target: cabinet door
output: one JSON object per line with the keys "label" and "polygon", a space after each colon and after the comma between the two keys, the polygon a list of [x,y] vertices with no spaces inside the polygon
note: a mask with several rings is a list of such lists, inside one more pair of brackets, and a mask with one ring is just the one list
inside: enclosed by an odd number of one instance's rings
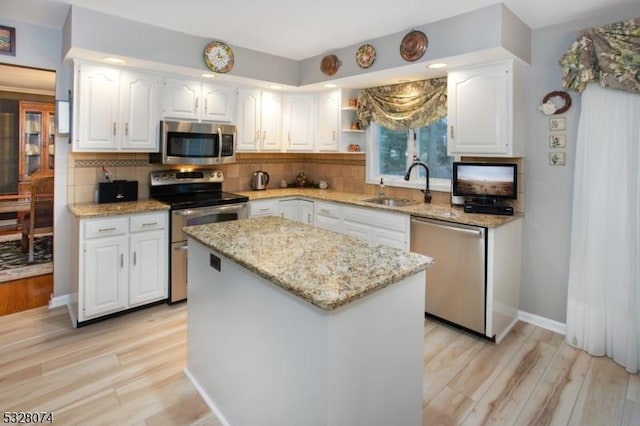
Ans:
{"label": "cabinet door", "polygon": [[18,169],[20,182],[29,182],[32,174],[39,170],[54,167],[53,158],[53,147],[55,135],[54,122],[54,104],[51,102],[39,102],[21,101],[19,104],[19,113],[20,119],[19,130],[20,138]]}
{"label": "cabinet door", "polygon": [[270,216],[274,216],[279,214],[279,208],[277,200],[258,200],[256,201],[250,201],[249,205],[250,217]]}
{"label": "cabinet door", "polygon": [[80,320],[81,320],[122,310],[127,307],[128,297],[127,291],[128,287],[128,239],[126,235],[102,238],[85,241],[84,245],[81,280],[80,286],[83,290],[83,307]]}
{"label": "cabinet door", "polygon": [[133,72],[123,72],[120,77],[120,116],[119,125],[120,145],[123,150],[147,152],[157,151],[159,144],[158,130],[159,126],[159,116],[158,112],[159,98],[159,80],[155,75]]}
{"label": "cabinet door", "polygon": [[203,108],[201,112],[201,119],[211,121],[229,122],[233,121],[233,113],[235,105],[235,90],[231,87],[222,86],[202,83],[202,88]]}
{"label": "cabinet door", "polygon": [[314,225],[318,227],[341,233],[341,207],[339,204],[323,202],[314,202]]}
{"label": "cabinet door", "polygon": [[119,102],[119,71],[111,68],[83,64],[79,67],[77,76],[79,81],[77,105],[73,108],[77,110],[77,131],[74,137],[74,150],[81,151],[92,151],[117,150],[118,146],[116,138]]}
{"label": "cabinet door", "polygon": [[259,90],[243,89],[238,90],[237,105],[237,147],[239,151],[255,151],[259,149],[261,137],[260,121],[261,111],[261,95]]}
{"label": "cabinet door", "polygon": [[487,65],[450,72],[448,76],[448,155],[481,154],[489,154],[504,155],[509,154],[512,110],[511,84],[512,79],[510,62]]}
{"label": "cabinet door", "polygon": [[343,221],[342,226],[342,233],[362,239],[366,241],[373,242],[371,226],[364,224],[356,222],[347,221]]}
{"label": "cabinet door", "polygon": [[300,200],[299,203],[300,221],[301,221],[310,225],[314,225],[314,202],[306,200]]}
{"label": "cabinet door", "polygon": [[129,303],[130,307],[164,299],[167,297],[168,286],[167,281],[167,230],[159,230],[131,234],[130,241],[130,256]]}
{"label": "cabinet door", "polygon": [[286,149],[292,151],[313,151],[316,132],[316,97],[309,95],[286,95],[284,116],[286,144]]}
{"label": "cabinet door", "polygon": [[291,220],[300,221],[299,200],[295,199],[296,200],[283,200],[279,201],[279,212],[281,217],[286,218]]}
{"label": "cabinet door", "polygon": [[262,92],[261,97],[261,118],[260,122],[261,130],[261,148],[264,150],[280,150],[282,146],[282,96],[268,92]]}
{"label": "cabinet door", "polygon": [[319,100],[318,127],[318,133],[317,146],[319,151],[338,151],[339,147],[338,134],[339,136],[340,101],[340,91],[333,91],[320,96]]}
{"label": "cabinet door", "polygon": [[179,79],[165,78],[163,98],[164,100],[164,118],[198,119],[200,102],[201,86],[200,82]]}

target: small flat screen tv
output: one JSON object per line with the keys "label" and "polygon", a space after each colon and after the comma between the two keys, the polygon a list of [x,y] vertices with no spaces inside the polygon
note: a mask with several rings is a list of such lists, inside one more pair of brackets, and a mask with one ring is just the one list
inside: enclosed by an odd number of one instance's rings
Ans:
{"label": "small flat screen tv", "polygon": [[517,199],[517,164],[512,163],[453,162],[452,184],[454,196],[462,196],[475,202],[499,202],[500,200],[513,199]]}

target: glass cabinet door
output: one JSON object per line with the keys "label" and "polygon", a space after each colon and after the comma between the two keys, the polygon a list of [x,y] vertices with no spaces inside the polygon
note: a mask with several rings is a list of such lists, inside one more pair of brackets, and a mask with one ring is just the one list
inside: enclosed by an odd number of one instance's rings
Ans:
{"label": "glass cabinet door", "polygon": [[19,173],[21,182],[29,182],[32,174],[37,171],[42,169],[53,168],[54,162],[55,119],[55,107],[53,102],[30,102],[24,101],[20,103],[20,156]]}

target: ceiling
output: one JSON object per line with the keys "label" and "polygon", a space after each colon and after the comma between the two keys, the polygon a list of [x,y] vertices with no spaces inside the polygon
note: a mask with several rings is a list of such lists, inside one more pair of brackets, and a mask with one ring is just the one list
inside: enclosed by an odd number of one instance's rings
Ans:
{"label": "ceiling", "polygon": [[[299,0],[243,0],[237,1],[217,0],[21,0],[0,0],[0,16],[52,28],[62,28],[70,4],[206,38],[221,40],[229,44],[295,60],[301,60],[402,31],[494,4],[500,2],[495,0],[369,0],[325,0],[321,1]],[[504,4],[531,28],[535,29],[567,21],[591,16],[608,7],[636,2],[638,0],[502,0]],[[17,76],[22,82],[29,77],[38,77],[38,72],[30,71]],[[2,76],[10,76],[0,69],[0,86],[7,85]]]}
{"label": "ceiling", "polygon": [[[70,4],[202,37],[221,40],[229,44],[296,60],[304,59],[398,32],[501,2],[496,0],[325,0],[321,1],[299,0],[110,0],[0,0],[0,16],[23,15],[15,19],[53,27],[61,28]],[[590,16],[610,6],[633,3],[638,0],[502,0],[504,4],[532,29]]]}

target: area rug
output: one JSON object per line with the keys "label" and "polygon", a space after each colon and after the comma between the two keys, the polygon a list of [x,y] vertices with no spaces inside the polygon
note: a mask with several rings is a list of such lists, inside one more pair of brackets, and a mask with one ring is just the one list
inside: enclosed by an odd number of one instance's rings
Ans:
{"label": "area rug", "polygon": [[22,253],[20,246],[20,237],[19,235],[14,238],[0,242],[0,282],[2,282],[39,275],[51,273],[53,269],[53,237],[50,235],[36,238],[34,244],[34,262],[28,263],[28,253]]}

